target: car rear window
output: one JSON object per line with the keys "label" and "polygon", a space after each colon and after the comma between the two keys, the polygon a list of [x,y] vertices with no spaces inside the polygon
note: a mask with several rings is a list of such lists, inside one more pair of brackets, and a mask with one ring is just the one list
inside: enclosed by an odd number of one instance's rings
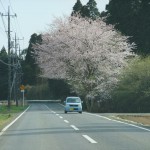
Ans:
{"label": "car rear window", "polygon": [[80,103],[81,102],[80,98],[67,98],[67,103]]}

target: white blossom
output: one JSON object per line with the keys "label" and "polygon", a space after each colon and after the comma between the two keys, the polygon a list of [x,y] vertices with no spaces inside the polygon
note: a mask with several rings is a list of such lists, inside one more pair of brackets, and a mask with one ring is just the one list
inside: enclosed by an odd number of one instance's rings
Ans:
{"label": "white blossom", "polygon": [[66,79],[70,83],[73,88],[73,90],[79,94],[96,96],[99,95],[103,98],[107,98],[110,97],[110,92],[116,85],[118,80],[118,76],[121,70],[126,64],[128,57],[135,55],[131,52],[134,45],[128,44],[128,37],[123,36],[114,29],[113,26],[107,25],[100,19],[94,21],[89,19],[89,20],[79,17],[69,17],[67,18],[57,18],[54,23],[50,26],[50,30],[43,35],[43,41],[41,45],[34,45],[36,55],[38,55],[37,62],[43,71],[43,76],[49,78],[53,78]]}

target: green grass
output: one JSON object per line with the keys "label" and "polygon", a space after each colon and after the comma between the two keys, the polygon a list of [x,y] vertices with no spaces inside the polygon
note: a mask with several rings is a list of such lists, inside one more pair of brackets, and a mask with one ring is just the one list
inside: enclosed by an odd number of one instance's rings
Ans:
{"label": "green grass", "polygon": [[5,127],[3,126],[5,126],[14,119],[17,115],[18,114],[21,112],[23,112],[27,107],[28,106],[24,107],[20,106],[16,107],[18,106],[12,106],[14,105],[11,106],[10,111],[9,111],[7,106],[3,105],[1,106],[0,107],[0,131],[3,130],[1,129]]}
{"label": "green grass", "polygon": [[17,113],[24,110],[25,108],[21,106],[17,106],[19,107],[13,105],[10,107],[10,111],[8,111],[8,107],[6,106],[1,106],[0,109],[0,113],[4,114],[9,113]]}

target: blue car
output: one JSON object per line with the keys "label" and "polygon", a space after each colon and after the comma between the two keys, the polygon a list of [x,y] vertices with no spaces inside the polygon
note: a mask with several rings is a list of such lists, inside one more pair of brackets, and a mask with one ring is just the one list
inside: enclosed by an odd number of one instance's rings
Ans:
{"label": "blue car", "polygon": [[77,112],[82,113],[82,102],[80,98],[78,97],[67,97],[65,102],[64,100],[65,105],[64,110],[65,113],[70,112]]}

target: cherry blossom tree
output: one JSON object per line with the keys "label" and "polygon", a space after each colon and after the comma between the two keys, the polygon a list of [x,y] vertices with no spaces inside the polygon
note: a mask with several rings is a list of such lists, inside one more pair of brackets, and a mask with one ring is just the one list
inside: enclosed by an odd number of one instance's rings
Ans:
{"label": "cherry blossom tree", "polygon": [[[112,27],[114,26],[106,25],[101,19],[93,20],[85,18],[72,16],[72,17],[57,18],[50,27],[50,28],[47,32],[43,34],[42,39],[42,44],[34,45],[35,51],[37,58],[37,62],[41,68],[43,72],[43,76],[49,78],[64,79],[70,84],[72,88],[76,93],[85,97],[88,110],[90,110],[90,107],[95,103],[94,98],[98,96],[100,99],[105,100],[111,97],[110,93],[117,84],[119,74],[122,68],[126,66],[128,59],[133,56],[132,49],[135,45],[133,44],[128,44],[128,37],[123,36]],[[89,105],[89,98],[93,100]]]}

